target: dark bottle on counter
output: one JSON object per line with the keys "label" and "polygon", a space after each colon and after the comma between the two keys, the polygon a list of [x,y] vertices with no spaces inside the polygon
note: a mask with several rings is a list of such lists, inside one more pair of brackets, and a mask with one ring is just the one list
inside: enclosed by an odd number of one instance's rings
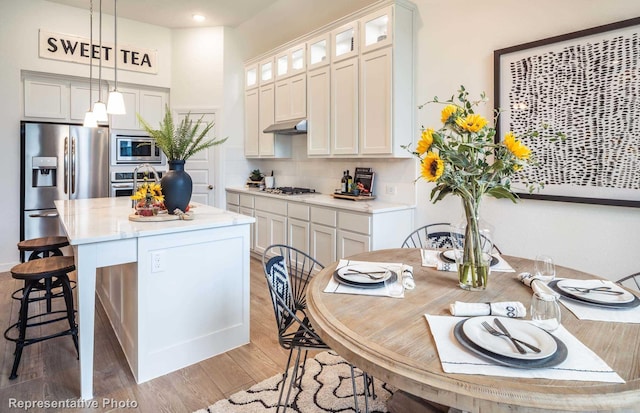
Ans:
{"label": "dark bottle on counter", "polygon": [[347,187],[345,192],[351,192],[351,187],[353,183],[353,177],[349,174],[349,170],[346,171]]}
{"label": "dark bottle on counter", "polygon": [[348,188],[347,171],[343,171],[343,175],[341,179],[341,192],[344,193],[348,192]]}

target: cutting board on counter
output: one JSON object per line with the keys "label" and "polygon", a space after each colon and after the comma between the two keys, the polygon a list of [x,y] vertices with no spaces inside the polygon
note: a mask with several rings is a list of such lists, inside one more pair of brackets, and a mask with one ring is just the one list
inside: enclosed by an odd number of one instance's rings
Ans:
{"label": "cutting board on counter", "polygon": [[358,196],[347,194],[338,193],[335,193],[331,194],[333,198],[342,199],[346,199],[356,201],[360,201],[371,200],[376,199],[374,195],[368,196],[370,195],[358,195]]}

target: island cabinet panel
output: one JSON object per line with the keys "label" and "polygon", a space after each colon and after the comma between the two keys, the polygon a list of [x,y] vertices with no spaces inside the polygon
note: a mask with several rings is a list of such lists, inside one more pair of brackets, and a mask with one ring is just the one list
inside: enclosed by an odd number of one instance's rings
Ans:
{"label": "island cabinet panel", "polygon": [[[97,282],[99,297],[109,317],[138,383],[144,382],[245,344],[249,342],[249,225],[242,225],[150,236],[139,238],[137,243],[138,263],[103,268]],[[154,260],[160,262],[157,269],[153,264]]]}

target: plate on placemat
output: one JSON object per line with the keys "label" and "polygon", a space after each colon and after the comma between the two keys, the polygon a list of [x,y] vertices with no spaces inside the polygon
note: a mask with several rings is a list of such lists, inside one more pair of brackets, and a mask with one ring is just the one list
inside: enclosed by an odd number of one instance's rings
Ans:
{"label": "plate on placemat", "polygon": [[[440,257],[442,261],[451,263],[455,263],[456,262],[454,252],[454,250],[445,250],[440,253]],[[493,266],[499,263],[499,261],[497,257],[493,256],[491,256],[491,261],[490,266]]]}
{"label": "plate on placemat", "polygon": [[395,283],[398,277],[396,271],[388,271],[388,274],[385,274],[385,277],[379,280],[374,280],[365,275],[360,275],[357,277],[354,275],[344,275],[344,269],[349,267],[345,267],[334,272],[334,277],[337,282],[342,284],[360,288],[379,288],[384,287],[385,278]]}
{"label": "plate on placemat", "polygon": [[480,356],[497,364],[510,367],[525,369],[548,368],[558,365],[565,361],[568,353],[566,345],[554,336],[549,334],[556,343],[557,349],[555,353],[547,358],[534,360],[525,360],[507,357],[491,352],[477,345],[467,337],[463,330],[463,324],[468,320],[462,320],[455,325],[454,330],[454,336],[463,347]]}
{"label": "plate on placemat", "polygon": [[524,341],[540,349],[540,353],[534,352],[523,346],[528,351],[524,354],[519,353],[511,341],[507,337],[501,336],[495,336],[490,333],[482,326],[482,322],[486,321],[499,332],[500,330],[494,323],[495,316],[482,316],[467,319],[463,325],[463,331],[468,339],[478,346],[486,350],[499,355],[507,357],[525,360],[537,360],[546,358],[551,356],[557,351],[557,344],[550,334],[543,330],[525,321],[501,317],[500,319],[513,337]]}
{"label": "plate on placemat", "polygon": [[[567,287],[576,286],[582,287],[592,284],[584,284],[584,282],[590,280],[579,280],[567,279],[563,280],[555,280],[548,283],[548,286],[566,298],[586,304],[612,309],[617,309],[634,308],[640,306],[640,299],[622,288],[615,286],[626,293],[621,295],[610,295],[610,297],[604,297],[606,294],[597,294],[587,293],[583,294],[578,292],[573,292]],[[598,283],[598,286],[608,286],[596,280],[592,280]],[[584,287],[587,288],[594,288],[592,287]]]}

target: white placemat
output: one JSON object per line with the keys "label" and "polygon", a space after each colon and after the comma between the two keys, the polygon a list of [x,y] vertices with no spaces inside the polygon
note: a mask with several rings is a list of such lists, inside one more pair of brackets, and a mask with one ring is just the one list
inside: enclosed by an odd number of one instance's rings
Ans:
{"label": "white placemat", "polygon": [[[341,268],[351,265],[374,265],[377,267],[383,267],[395,272],[398,278],[397,282],[404,282],[405,289],[412,289],[413,281],[413,267],[399,263],[390,263],[370,262],[347,260],[344,259],[339,261],[336,271]],[[324,290],[322,290],[326,293],[355,294],[377,296],[389,296],[387,289],[383,286],[376,288],[362,288],[347,285],[337,282],[333,276],[332,276]],[[402,295],[393,298],[404,298],[404,290]]]}
{"label": "white placemat", "polygon": [[547,379],[625,383],[623,379],[614,371],[597,355],[561,326],[553,334],[567,346],[568,352],[567,360],[555,367],[539,369],[523,369],[506,367],[497,365],[465,349],[454,336],[453,328],[461,319],[453,316],[438,316],[425,314],[428,323],[435,340],[437,349],[443,370],[447,373],[469,374],[529,378],[543,378]]}
{"label": "white placemat", "polygon": [[[454,272],[457,271],[457,264],[443,261],[440,257],[440,251],[436,250],[421,249],[422,266],[435,268],[441,271],[450,271]],[[498,263],[490,267],[491,272],[516,272],[506,261],[501,255],[496,253],[491,255],[498,259]]]}

